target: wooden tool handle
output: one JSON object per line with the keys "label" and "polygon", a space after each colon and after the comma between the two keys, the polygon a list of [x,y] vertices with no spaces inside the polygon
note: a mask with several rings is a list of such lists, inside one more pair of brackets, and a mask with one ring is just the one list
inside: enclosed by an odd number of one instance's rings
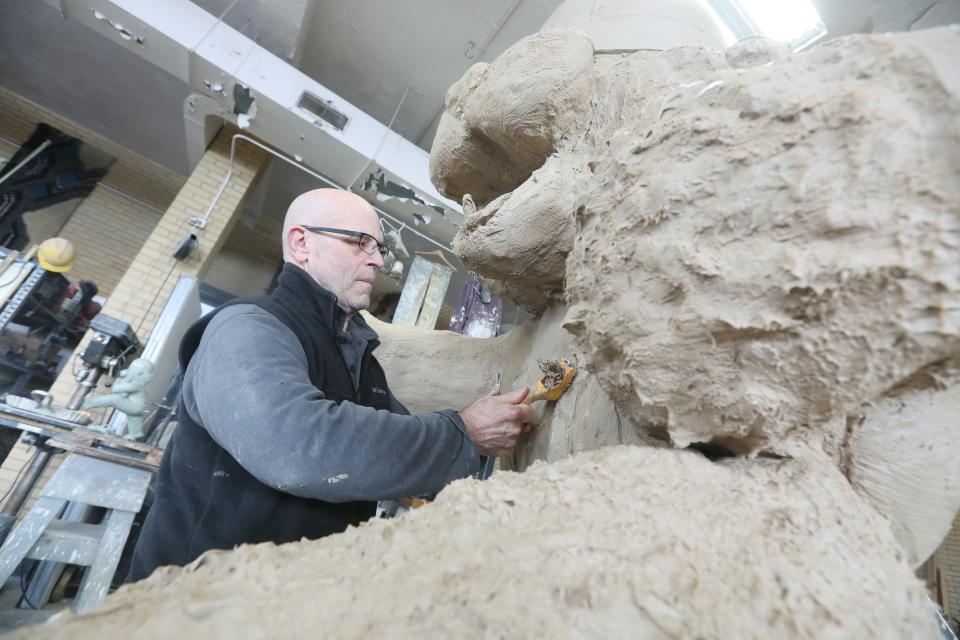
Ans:
{"label": "wooden tool handle", "polygon": [[522,402],[522,404],[529,405],[536,401],[544,399],[545,397],[544,393],[537,391],[531,391],[525,398]]}

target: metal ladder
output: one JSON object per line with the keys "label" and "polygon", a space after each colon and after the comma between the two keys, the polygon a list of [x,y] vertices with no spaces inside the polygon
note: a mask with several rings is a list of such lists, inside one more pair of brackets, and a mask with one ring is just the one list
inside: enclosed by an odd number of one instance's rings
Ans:
{"label": "metal ladder", "polygon": [[[10,534],[0,550],[0,585],[4,585],[24,559],[44,560],[88,567],[74,604],[75,612],[83,612],[99,604],[107,594],[135,516],[142,506],[152,474],[148,471],[71,452],[43,489],[37,503]],[[100,525],[57,519],[69,501],[108,509]]]}

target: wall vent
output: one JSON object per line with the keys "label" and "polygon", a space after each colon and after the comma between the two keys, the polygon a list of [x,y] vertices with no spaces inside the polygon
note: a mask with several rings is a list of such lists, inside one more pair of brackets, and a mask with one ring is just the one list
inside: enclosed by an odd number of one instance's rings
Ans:
{"label": "wall vent", "polygon": [[306,90],[301,96],[297,104],[297,106],[336,128],[337,130],[342,131],[348,122],[349,118],[332,107],[330,101],[321,99]]}

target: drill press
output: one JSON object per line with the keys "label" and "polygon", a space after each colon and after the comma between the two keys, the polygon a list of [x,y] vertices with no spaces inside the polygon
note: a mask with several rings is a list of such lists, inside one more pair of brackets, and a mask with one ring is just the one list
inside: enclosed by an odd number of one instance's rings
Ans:
{"label": "drill press", "polygon": [[[104,373],[111,379],[133,359],[140,344],[132,327],[123,321],[100,312],[89,324],[93,337],[80,355],[82,366],[74,377],[78,385],[65,408],[72,410],[80,409],[84,399],[96,386]],[[50,436],[37,433],[26,433],[22,439],[26,443],[35,446],[37,451],[10,490],[8,498],[0,511],[0,544],[5,539],[22,506],[29,496],[53,455],[62,451],[47,444]],[[60,427],[71,424],[64,420],[37,413],[31,418],[40,422],[46,421]]]}

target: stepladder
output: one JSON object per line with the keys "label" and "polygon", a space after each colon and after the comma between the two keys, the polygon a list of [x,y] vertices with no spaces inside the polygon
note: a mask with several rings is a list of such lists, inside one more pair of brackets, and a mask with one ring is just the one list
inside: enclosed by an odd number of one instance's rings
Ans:
{"label": "stepladder", "polygon": [[[92,458],[78,453],[70,453],[41,491],[36,503],[11,532],[0,550],[0,585],[4,585],[24,559],[51,561],[86,567],[73,608],[78,612],[84,612],[99,604],[107,595],[135,516],[143,504],[152,475],[149,471],[110,461]],[[106,509],[106,513],[99,524],[73,522],[59,519],[68,503],[80,503]]]}

